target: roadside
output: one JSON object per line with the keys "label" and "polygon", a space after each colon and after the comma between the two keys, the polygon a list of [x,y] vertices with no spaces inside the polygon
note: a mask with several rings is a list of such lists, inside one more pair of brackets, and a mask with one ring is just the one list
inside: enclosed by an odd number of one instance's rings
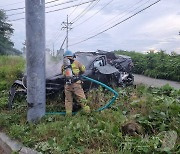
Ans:
{"label": "roadside", "polygon": [[32,149],[28,148],[24,146],[20,143],[14,140],[10,140],[12,139],[4,133],[1,133],[0,131],[0,154],[9,154],[13,153],[24,154],[36,154],[40,153]]}
{"label": "roadside", "polygon": [[135,84],[141,84],[141,83],[149,86],[160,87],[164,85],[169,84],[170,86],[175,88],[176,89],[180,89],[180,82],[171,81],[162,79],[156,79],[141,75],[135,74],[134,73]]}

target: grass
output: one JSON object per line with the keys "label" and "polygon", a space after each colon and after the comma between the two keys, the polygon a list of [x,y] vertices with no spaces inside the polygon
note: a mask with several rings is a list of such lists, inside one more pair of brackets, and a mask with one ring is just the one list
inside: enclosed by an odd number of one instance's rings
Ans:
{"label": "grass", "polygon": [[[33,148],[40,152],[47,154],[51,153],[55,154],[62,153],[88,153],[86,154],[95,153],[95,154],[102,153],[126,153],[179,153],[180,151],[180,102],[179,98],[180,94],[180,90],[175,90],[167,85],[161,88],[155,88],[147,87],[143,85],[140,85],[136,87],[130,87],[122,89],[116,88],[119,94],[119,96],[115,103],[109,108],[101,112],[93,112],[90,114],[82,114],[81,112],[71,117],[55,115],[50,115],[43,117],[37,124],[31,124],[26,122],[26,113],[27,109],[26,104],[26,99],[23,97],[16,98],[14,109],[10,111],[7,108],[6,104],[8,97],[8,89],[4,88],[5,90],[1,91],[0,95],[0,130],[7,133],[12,138],[20,141],[26,146]],[[92,109],[95,110],[112,98],[112,94],[105,91],[100,87],[97,91],[91,91],[87,94],[89,103]],[[141,125],[143,129],[143,135],[135,137],[129,136],[123,136],[122,133],[121,126],[128,121],[135,121]],[[172,130],[178,133],[175,145],[170,149],[164,149],[162,148],[168,141],[158,135],[163,132],[172,131]],[[58,95],[56,98],[47,100],[47,110],[56,111],[61,109],[63,102]],[[173,138],[167,138],[172,144],[173,142]]]}
{"label": "grass", "polygon": [[13,83],[15,79],[20,78],[18,77],[22,76],[22,71],[24,71],[25,60],[22,57],[18,56],[0,56],[0,90],[4,90],[9,88],[12,83]]}

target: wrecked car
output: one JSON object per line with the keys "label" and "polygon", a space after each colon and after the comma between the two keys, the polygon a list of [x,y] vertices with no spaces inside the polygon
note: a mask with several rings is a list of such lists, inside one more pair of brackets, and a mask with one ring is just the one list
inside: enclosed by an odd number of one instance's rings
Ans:
{"label": "wrecked car", "polygon": [[[88,52],[88,54],[92,54],[92,56],[99,55],[105,55],[106,57],[107,64],[109,64],[114,67],[120,72],[121,76],[120,76],[122,81],[121,85],[124,86],[133,85],[134,79],[134,75],[132,74],[132,70],[134,66],[133,62],[132,61],[131,57],[123,55],[117,55],[113,52],[109,52],[100,50],[97,50],[97,52]],[[87,54],[87,52],[79,52],[79,54]]]}
{"label": "wrecked car", "polygon": [[[111,58],[110,57],[103,53],[93,52],[75,52],[76,60],[78,60],[79,61],[86,66],[86,72],[82,75],[84,75],[93,79],[97,80],[110,86],[122,86],[126,83],[122,83],[125,81],[123,77],[122,72],[125,70],[120,70],[120,67],[127,69],[122,64],[126,61],[119,60],[119,58],[118,57],[109,59]],[[64,89],[65,80],[64,76],[60,73],[58,74],[53,76],[46,79],[46,95],[49,96],[59,93],[63,93]],[[16,80],[12,86],[11,87],[9,94],[9,98],[8,105],[10,109],[12,107],[15,96],[19,94],[25,94],[26,96],[27,91],[26,80],[26,76],[25,76],[20,80]],[[85,92],[86,92],[93,88],[97,88],[99,86],[98,85],[92,82],[82,79],[83,83],[83,88]],[[125,65],[130,65],[126,62],[127,64]],[[123,66],[119,66],[119,65],[121,65]]]}

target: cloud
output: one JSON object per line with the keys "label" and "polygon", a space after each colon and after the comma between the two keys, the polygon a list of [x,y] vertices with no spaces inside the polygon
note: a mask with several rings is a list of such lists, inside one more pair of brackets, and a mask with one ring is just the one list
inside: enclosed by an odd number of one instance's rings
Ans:
{"label": "cloud", "polygon": [[178,29],[179,29],[180,25],[180,17],[175,15],[166,15],[168,16],[163,16],[162,18],[162,16],[155,18],[157,19],[152,19],[149,21],[145,23],[141,27],[142,32],[147,32],[155,34],[163,34],[161,33],[165,34],[170,33],[175,30]]}
{"label": "cloud", "polygon": [[[147,50],[150,48],[164,49],[170,51],[175,50],[179,52],[180,45],[179,44],[180,40],[179,40],[180,14],[179,10],[180,2],[179,0],[173,0],[173,2],[169,0],[163,0],[152,7],[144,11],[130,19],[126,21],[112,29],[87,41],[77,45],[71,47],[73,51],[82,50],[90,51],[99,49],[106,50],[112,50],[119,49],[140,51]],[[84,16],[73,25],[74,29],[69,32],[69,43],[71,44],[82,40],[94,35],[103,30],[117,23],[153,2],[156,0],[150,1],[136,10],[134,9],[147,1],[135,0],[134,1],[128,0],[114,0],[105,8],[88,21],[82,24],[79,24],[86,19],[91,16],[109,2],[112,0],[107,1],[101,1],[91,10]],[[66,31],[61,31],[61,23],[66,20],[66,16],[72,12],[74,8],[69,9],[52,13],[46,14],[46,43],[51,49],[54,43],[56,50],[60,47],[64,38]],[[11,39],[15,42],[15,46],[19,49],[22,48],[22,43],[25,39],[25,20],[21,20],[16,22],[13,22],[13,26],[15,30],[14,35]],[[76,11],[70,16],[70,21],[83,11],[87,5],[83,5],[78,7],[77,7]],[[11,3],[11,0],[0,0],[0,5]],[[10,9],[18,6],[16,5],[14,6],[7,6],[6,9]],[[22,16],[13,16],[9,19],[16,19]],[[24,6],[24,3],[19,3],[18,7]],[[13,3],[19,2],[18,0],[14,0]],[[123,18],[121,17],[126,14]],[[135,10],[132,12],[129,11]]]}

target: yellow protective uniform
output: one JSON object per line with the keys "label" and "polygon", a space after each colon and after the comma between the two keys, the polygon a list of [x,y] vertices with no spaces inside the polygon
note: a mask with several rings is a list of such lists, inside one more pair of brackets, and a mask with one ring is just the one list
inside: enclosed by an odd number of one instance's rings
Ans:
{"label": "yellow protective uniform", "polygon": [[[79,104],[80,102],[81,107],[84,108],[88,109],[90,108],[86,106],[86,97],[84,93],[84,91],[82,87],[81,82],[80,80],[79,80],[74,83],[70,84],[66,84],[64,88],[65,88],[65,103],[66,113],[68,114],[72,114],[73,100],[73,95],[77,96],[76,97],[75,99],[76,99]],[[75,60],[74,60],[72,64],[71,65],[72,71],[74,76],[78,76],[83,73],[85,72],[85,66],[79,62]],[[64,71],[64,66],[62,66],[61,71],[62,69],[62,74],[64,74],[65,76]],[[88,110],[87,112],[89,112]]]}

